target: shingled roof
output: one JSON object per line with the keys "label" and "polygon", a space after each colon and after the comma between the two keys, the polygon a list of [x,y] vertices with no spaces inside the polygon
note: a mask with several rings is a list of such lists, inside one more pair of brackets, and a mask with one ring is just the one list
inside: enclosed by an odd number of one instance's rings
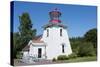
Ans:
{"label": "shingled roof", "polygon": [[43,43],[45,42],[41,41],[41,38],[36,39],[38,40],[32,40],[33,43]]}
{"label": "shingled roof", "polygon": [[[33,43],[43,43],[45,42],[41,41],[42,35],[41,35],[34,37],[32,40]],[[21,50],[24,51],[29,51],[29,46],[31,45],[27,45]]]}
{"label": "shingled roof", "polygon": [[29,51],[29,45],[27,45],[21,50],[24,51]]}

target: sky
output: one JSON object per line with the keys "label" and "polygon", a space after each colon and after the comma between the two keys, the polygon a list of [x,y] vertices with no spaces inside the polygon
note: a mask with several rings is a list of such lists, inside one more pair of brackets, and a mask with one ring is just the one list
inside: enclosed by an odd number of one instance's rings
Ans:
{"label": "sky", "polygon": [[69,37],[82,37],[85,33],[91,29],[96,28],[97,26],[97,7],[95,6],[78,5],[66,4],[57,4],[45,3],[31,2],[27,2],[18,1],[14,2],[14,15],[13,13],[14,17],[13,15],[14,19],[14,24],[13,22],[14,26],[14,32],[18,32],[19,31],[18,28],[20,24],[19,23],[19,16],[21,16],[23,12],[28,12],[30,16],[33,26],[33,30],[34,28],[37,29],[37,35],[43,34],[43,30],[42,26],[48,23],[49,23],[50,18],[49,16],[49,12],[55,9],[55,8],[59,8],[57,9],[62,13],[62,17],[61,15],[60,20],[62,21],[61,23],[67,26],[67,29]]}

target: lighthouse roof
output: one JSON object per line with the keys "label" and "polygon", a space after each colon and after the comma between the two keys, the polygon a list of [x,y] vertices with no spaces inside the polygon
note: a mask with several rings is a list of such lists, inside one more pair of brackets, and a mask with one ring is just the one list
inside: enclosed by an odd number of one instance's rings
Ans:
{"label": "lighthouse roof", "polygon": [[50,27],[56,26],[66,28],[68,27],[60,23],[55,24],[57,23],[49,23],[43,26],[44,29]]}
{"label": "lighthouse roof", "polygon": [[49,12],[50,19],[48,24],[44,25],[43,28],[45,29],[49,27],[54,27],[54,26],[58,27],[67,28],[67,26],[63,25],[61,19],[60,21],[61,14],[60,10],[59,12],[57,8],[53,9],[55,10]]}

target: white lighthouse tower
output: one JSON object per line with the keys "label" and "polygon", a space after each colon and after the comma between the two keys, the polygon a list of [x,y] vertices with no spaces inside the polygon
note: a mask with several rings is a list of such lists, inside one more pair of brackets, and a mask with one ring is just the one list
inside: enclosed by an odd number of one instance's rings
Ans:
{"label": "white lighthouse tower", "polygon": [[57,58],[57,56],[62,55],[68,55],[72,53],[71,45],[70,44],[68,35],[67,31],[67,27],[66,26],[62,24],[61,20],[58,18],[61,16],[61,12],[60,12],[56,9],[54,10],[50,12],[49,11],[50,19],[49,23],[43,26],[44,30],[43,35],[41,40],[43,40],[45,42],[46,46],[45,50],[46,48],[46,55],[47,59],[50,59]]}

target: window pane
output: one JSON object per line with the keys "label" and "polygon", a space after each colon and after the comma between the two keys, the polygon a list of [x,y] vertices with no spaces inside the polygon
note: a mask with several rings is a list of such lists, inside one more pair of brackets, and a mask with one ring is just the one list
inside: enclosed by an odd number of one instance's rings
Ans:
{"label": "window pane", "polygon": [[49,30],[47,28],[47,38],[49,35]]}
{"label": "window pane", "polygon": [[62,45],[62,53],[64,53],[64,45]]}
{"label": "window pane", "polygon": [[60,36],[62,36],[62,29],[60,29]]}

